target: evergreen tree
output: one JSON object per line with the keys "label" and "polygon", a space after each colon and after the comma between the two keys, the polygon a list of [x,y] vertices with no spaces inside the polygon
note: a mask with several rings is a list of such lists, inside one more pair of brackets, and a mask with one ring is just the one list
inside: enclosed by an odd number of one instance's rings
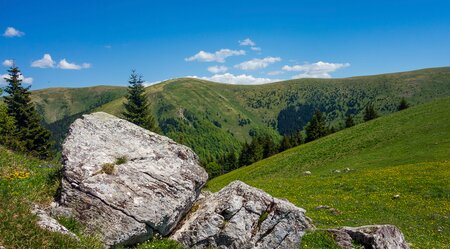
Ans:
{"label": "evergreen tree", "polygon": [[408,108],[409,106],[409,105],[403,97],[398,107],[398,111],[400,111]]}
{"label": "evergreen tree", "polygon": [[308,124],[305,129],[306,133],[306,142],[309,142],[315,140],[328,134],[328,129],[327,129],[324,115],[318,110],[316,110],[316,111],[312,118]]}
{"label": "evergreen tree", "polygon": [[244,166],[249,165],[263,159],[264,153],[264,149],[257,139],[253,139],[251,143],[244,143],[239,159],[239,164],[240,166]]}
{"label": "evergreen tree", "polygon": [[278,151],[278,147],[276,143],[275,143],[270,135],[265,134],[260,136],[255,139],[256,140],[255,142],[259,143],[263,148],[263,158],[266,158],[271,156],[277,153]]}
{"label": "evergreen tree", "polygon": [[368,121],[374,119],[378,117],[378,114],[375,109],[373,103],[372,105],[371,103],[366,106],[364,116],[364,121]]}
{"label": "evergreen tree", "polygon": [[125,110],[123,113],[125,119],[129,121],[150,131],[159,132],[159,129],[153,116],[150,111],[148,102],[147,98],[145,94],[145,89],[143,85],[144,81],[143,82],[142,76],[137,75],[137,74],[133,69],[129,80],[128,93],[126,96],[127,101],[124,104]]}
{"label": "evergreen tree", "polygon": [[16,66],[12,66],[8,71],[9,73],[9,77],[4,78],[8,84],[4,91],[9,95],[4,97],[7,108],[8,115],[14,118],[15,124],[15,134],[20,142],[23,144],[25,150],[41,158],[48,158],[50,154],[51,143],[50,142],[51,132],[40,125],[40,119],[34,105],[31,101],[29,87],[22,87],[21,81],[22,83],[20,70]]}
{"label": "evergreen tree", "polygon": [[347,115],[345,122],[345,128],[349,128],[355,125],[355,123],[352,116],[351,115]]}
{"label": "evergreen tree", "polygon": [[283,136],[282,140],[281,140],[279,148],[279,152],[280,152],[284,151],[293,147],[291,141],[290,136],[286,135],[284,136]]}

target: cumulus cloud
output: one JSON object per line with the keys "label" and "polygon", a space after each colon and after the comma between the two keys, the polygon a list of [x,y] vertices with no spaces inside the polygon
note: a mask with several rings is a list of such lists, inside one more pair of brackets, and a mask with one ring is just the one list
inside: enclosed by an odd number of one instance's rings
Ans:
{"label": "cumulus cloud", "polygon": [[217,66],[212,66],[208,67],[208,70],[209,72],[217,74],[218,73],[223,73],[228,71],[228,68],[225,66],[219,66],[215,65]]}
{"label": "cumulus cloud", "polygon": [[239,41],[239,45],[244,46],[254,46],[257,44],[249,38],[247,38],[241,41]]}
{"label": "cumulus cloud", "polygon": [[224,63],[226,58],[232,56],[246,55],[244,50],[238,50],[222,49],[213,53],[202,51],[201,51],[194,55],[184,59],[187,61],[196,61],[207,62],[211,62],[216,61],[214,62]]}
{"label": "cumulus cloud", "polygon": [[2,65],[6,67],[10,67],[14,65],[14,61],[11,59],[7,59],[3,61]]}
{"label": "cumulus cloud", "polygon": [[260,78],[250,75],[243,74],[239,75],[235,75],[230,73],[227,73],[223,74],[216,74],[210,77],[189,76],[187,77],[202,79],[216,82],[232,84],[262,84],[269,83],[277,81],[281,81],[277,79],[264,78]]}
{"label": "cumulus cloud", "polygon": [[165,80],[161,80],[159,81],[152,81],[154,82],[145,81],[143,84],[144,87],[146,87],[160,83],[164,81],[167,81]]}
{"label": "cumulus cloud", "polygon": [[25,35],[25,33],[16,29],[13,27],[7,27],[7,28],[3,34],[4,37],[20,37]]}
{"label": "cumulus cloud", "polygon": [[67,70],[75,70],[86,69],[91,67],[91,64],[87,63],[84,63],[80,65],[73,63],[68,62],[64,57],[58,64],[58,68],[64,69]]}
{"label": "cumulus cloud", "polygon": [[262,49],[259,47],[251,47],[251,50],[258,52],[260,52]]}
{"label": "cumulus cloud", "polygon": [[42,59],[37,60],[32,62],[31,67],[46,68],[53,68],[55,65],[55,60],[54,62],[50,54],[44,54]]}
{"label": "cumulus cloud", "polygon": [[[19,76],[19,80],[22,80],[23,83],[28,84],[32,84],[33,80],[33,78],[31,77],[24,77],[21,73]],[[8,79],[10,79],[10,75],[8,74],[2,74],[4,75],[0,75],[1,79],[0,77],[0,82],[1,84],[5,84],[6,82],[5,78]]]}
{"label": "cumulus cloud", "polygon": [[339,69],[345,68],[350,66],[350,64],[348,63],[331,63],[320,61],[318,62],[309,64],[299,65],[290,66],[286,65],[281,68],[285,71],[304,72],[300,74],[293,77],[294,78],[331,78],[331,77],[330,73],[334,72]]}
{"label": "cumulus cloud", "polygon": [[58,68],[66,70],[75,70],[86,69],[91,67],[91,63],[83,63],[80,65],[73,63],[68,62],[65,58],[59,61],[59,62],[56,66],[56,63],[52,58],[50,54],[44,54],[43,58],[40,59],[32,62],[31,67],[44,68],[54,68],[55,66]]}
{"label": "cumulus cloud", "polygon": [[236,68],[238,68],[242,70],[254,70],[258,69],[265,68],[271,64],[281,61],[281,58],[279,57],[265,57],[267,58],[259,59],[254,59],[247,61],[241,63],[234,66]]}

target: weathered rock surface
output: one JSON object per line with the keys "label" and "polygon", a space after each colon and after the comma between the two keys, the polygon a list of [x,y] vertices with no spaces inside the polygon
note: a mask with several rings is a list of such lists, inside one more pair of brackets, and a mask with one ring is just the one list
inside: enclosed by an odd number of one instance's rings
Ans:
{"label": "weathered rock surface", "polygon": [[345,227],[338,229],[329,229],[328,231],[333,234],[337,245],[349,249],[353,249],[352,241],[362,245],[365,249],[409,249],[410,247],[406,241],[402,233],[396,226],[390,225],[368,225],[370,226],[354,227]]}
{"label": "weathered rock surface", "polygon": [[207,196],[197,204],[171,237],[187,247],[194,248],[207,248],[211,247],[226,248],[298,248],[300,242],[305,230],[314,228],[310,219],[305,216],[305,210],[301,209],[286,201],[274,198],[260,190],[249,186],[239,181],[234,181],[219,192]]}
{"label": "weathered rock surface", "polygon": [[74,233],[70,232],[67,228],[62,225],[56,220],[50,216],[47,212],[38,206],[34,204],[32,211],[32,213],[36,215],[38,218],[37,225],[43,229],[67,235],[75,239],[79,240],[79,239]]}
{"label": "weathered rock surface", "polygon": [[[72,208],[75,217],[87,227],[88,231],[99,233],[106,246],[135,244],[150,238],[155,232],[164,235],[169,234],[183,216],[189,211],[199,194],[200,190],[207,180],[207,172],[199,165],[198,158],[190,149],[167,138],[141,128],[131,123],[108,114],[99,112],[84,116],[73,123],[70,128],[69,133],[63,145],[63,175],[61,193],[59,201],[60,205],[64,207]],[[121,157],[127,159],[125,163],[118,165],[114,162]],[[112,172],[105,171],[105,164],[112,164]]]}

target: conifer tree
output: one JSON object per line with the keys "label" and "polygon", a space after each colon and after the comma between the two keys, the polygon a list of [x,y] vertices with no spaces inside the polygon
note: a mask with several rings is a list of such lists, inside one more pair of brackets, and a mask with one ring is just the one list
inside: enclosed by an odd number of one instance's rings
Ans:
{"label": "conifer tree", "polygon": [[308,124],[305,129],[306,133],[306,142],[309,142],[315,140],[328,134],[328,129],[327,129],[324,115],[318,110],[317,109],[312,118]]}
{"label": "conifer tree", "polygon": [[405,98],[402,98],[402,99],[398,107],[398,111],[400,111],[408,108],[409,106],[410,105],[406,102]]}
{"label": "conifer tree", "polygon": [[156,124],[155,120],[149,109],[149,104],[147,98],[145,94],[144,82],[141,75],[140,77],[133,69],[129,80],[128,93],[126,97],[126,103],[124,103],[125,110],[123,113],[125,119],[131,122],[148,130],[155,132],[159,132],[159,128]]}
{"label": "conifer tree", "polygon": [[366,106],[364,114],[364,121],[368,121],[377,118],[379,116],[375,109],[373,103],[372,105],[371,103]]}
{"label": "conifer tree", "polygon": [[4,78],[8,84],[4,91],[8,94],[4,97],[7,108],[8,115],[14,118],[15,124],[15,135],[23,145],[25,150],[41,158],[48,158],[50,154],[51,143],[50,142],[51,132],[40,125],[40,119],[34,105],[31,101],[30,96],[29,86],[27,87],[22,86],[21,73],[18,67],[13,66],[8,70],[9,76]]}
{"label": "conifer tree", "polygon": [[351,115],[347,115],[345,122],[345,128],[349,128],[355,125],[353,118]]}
{"label": "conifer tree", "polygon": [[284,151],[293,147],[291,141],[290,136],[286,135],[284,136],[283,136],[282,140],[281,140],[279,148],[279,152],[280,152]]}

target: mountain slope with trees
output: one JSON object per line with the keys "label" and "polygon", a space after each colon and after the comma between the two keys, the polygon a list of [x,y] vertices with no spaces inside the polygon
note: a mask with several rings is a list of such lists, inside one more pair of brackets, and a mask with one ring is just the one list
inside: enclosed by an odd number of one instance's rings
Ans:
{"label": "mountain slope with trees", "polygon": [[[384,115],[397,111],[400,103],[403,99],[412,106],[450,95],[450,67],[445,67],[398,73],[340,79],[298,79],[262,85],[238,85],[222,84],[191,78],[183,78],[166,81],[146,88],[151,110],[161,129],[163,134],[194,149],[204,161],[209,162],[229,153],[239,151],[245,141],[250,142],[255,136],[268,134],[277,143],[282,139],[281,135],[290,135],[304,129],[316,110],[320,110],[323,114],[327,125],[334,130],[345,126],[345,122],[350,116],[354,123],[362,123],[367,105],[372,104],[377,114]],[[71,110],[73,107],[63,94],[56,95],[52,105],[41,104],[43,99],[52,96],[52,88],[33,92],[35,99],[41,98],[37,105],[39,110],[47,116],[46,120],[61,139],[68,126],[77,117],[60,115],[56,117],[54,113],[64,113],[64,108]],[[118,98],[111,98],[101,106],[90,104],[68,114],[96,111],[104,111],[121,117],[126,88],[114,88],[114,95],[111,89],[103,92],[108,96],[113,95]],[[91,101],[100,99],[84,89],[85,97]],[[72,105],[83,105],[86,101],[80,100]],[[65,91],[75,91],[73,88]],[[98,91],[91,89],[94,93]]]}

